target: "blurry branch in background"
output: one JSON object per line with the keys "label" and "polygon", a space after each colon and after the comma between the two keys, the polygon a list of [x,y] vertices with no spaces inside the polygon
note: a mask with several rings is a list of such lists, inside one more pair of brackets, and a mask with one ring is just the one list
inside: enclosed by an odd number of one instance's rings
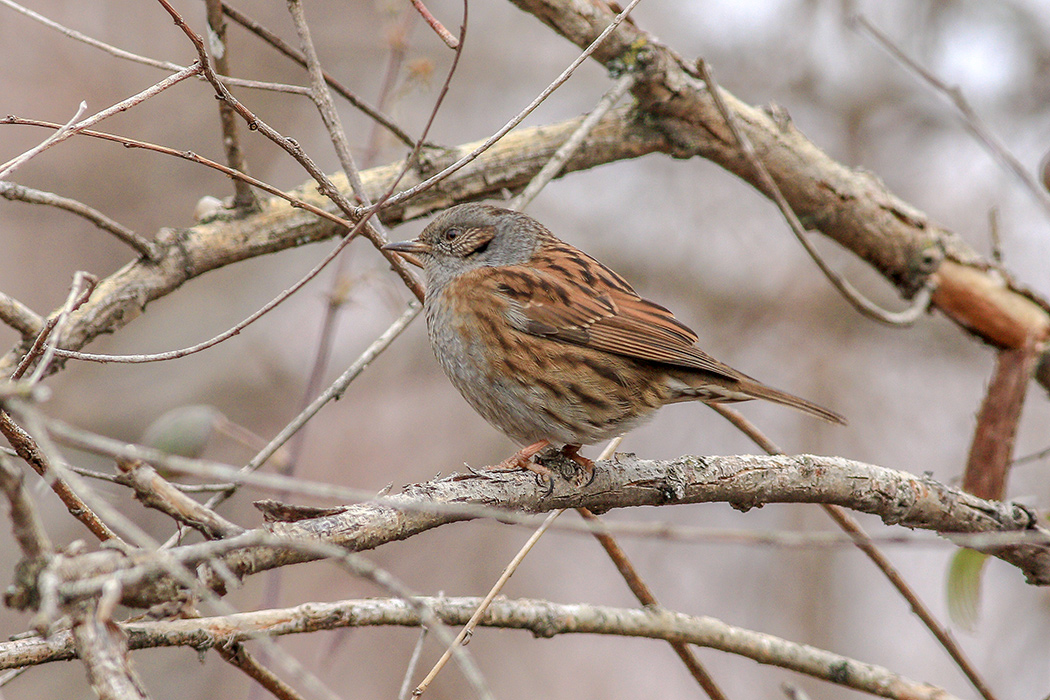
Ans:
{"label": "blurry branch in background", "polygon": [[921,79],[924,83],[949,99],[958,111],[966,128],[988,152],[1022,183],[1046,214],[1050,217],[1050,196],[1040,185],[1035,175],[1027,170],[1019,160],[1011,154],[1004,144],[984,122],[972,107],[959,87],[947,84],[908,55],[861,13],[853,13],[848,18],[849,24],[860,33],[869,37],[903,66]]}
{"label": "blurry branch in background", "polygon": [[[132,53],[90,37],[41,15],[10,0],[0,0],[0,4],[8,7],[70,38],[98,49],[117,58],[171,72],[180,72],[187,67],[171,62],[158,60]],[[218,78],[228,85],[286,93],[307,95],[308,91],[304,87],[236,78],[229,76],[222,76]]]}
{"label": "blurry branch in background", "polygon": [[[882,697],[904,700],[953,700],[954,696],[942,689],[898,675],[888,669],[766,634],[735,627],[713,618],[688,615],[664,609],[630,609],[584,604],[560,604],[537,600],[499,598],[480,620],[480,626],[531,631],[537,637],[548,638],[563,634],[597,634],[676,641],[730,653]],[[413,606],[402,599],[347,600],[327,603],[317,602],[291,608],[239,613],[221,617],[149,622],[129,622],[121,625],[131,649],[183,646],[206,649],[265,636],[297,634],[348,627],[394,626],[416,627],[424,623],[419,609],[430,610],[447,625],[464,625],[481,601],[477,598],[420,597]],[[0,669],[17,664],[39,664],[74,658],[68,634],[60,633],[48,640],[33,638],[0,643]]]}

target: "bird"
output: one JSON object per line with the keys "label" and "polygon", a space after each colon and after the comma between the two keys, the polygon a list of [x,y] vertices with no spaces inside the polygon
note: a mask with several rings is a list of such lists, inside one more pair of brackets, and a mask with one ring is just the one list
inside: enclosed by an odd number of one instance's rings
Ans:
{"label": "bird", "polygon": [[831,423],[846,424],[843,416],[810,401],[766,385],[710,356],[696,345],[699,336],[664,307],[641,297],[623,277],[582,251],[558,238],[537,220],[521,212],[480,203],[455,204],[435,217],[416,239],[383,245],[422,269],[425,280],[424,315],[433,352],[447,376],[475,411],[522,448],[493,469],[529,469],[549,479],[550,469],[532,460],[553,450],[574,461],[594,478],[593,462],[577,453],[582,446],[609,439],[642,424],[664,405],[692,400],[710,404],[762,399],[794,408]]}

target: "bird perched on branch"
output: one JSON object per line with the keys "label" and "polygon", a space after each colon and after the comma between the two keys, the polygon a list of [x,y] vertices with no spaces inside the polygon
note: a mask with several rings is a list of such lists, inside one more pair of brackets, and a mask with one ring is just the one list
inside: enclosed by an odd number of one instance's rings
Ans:
{"label": "bird perched on branch", "polygon": [[664,307],[640,297],[622,277],[581,251],[559,239],[535,219],[519,212],[481,204],[462,204],[445,210],[428,225],[417,239],[384,245],[423,269],[426,279],[425,314],[431,346],[448,377],[471,406],[487,421],[523,447],[496,468],[526,468],[549,476],[549,469],[530,461],[535,454],[552,445],[591,473],[594,463],[577,454],[581,446],[608,439],[639,425],[665,404],[695,400],[716,403],[763,399],[791,407],[828,421],[842,424],[846,421],[838,414],[809,401],[768,386],[711,357],[696,346],[697,335]]}

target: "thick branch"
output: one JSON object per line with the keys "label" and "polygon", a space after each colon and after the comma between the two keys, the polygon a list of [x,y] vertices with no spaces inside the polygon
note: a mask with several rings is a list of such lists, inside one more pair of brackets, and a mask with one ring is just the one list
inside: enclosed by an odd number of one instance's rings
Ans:
{"label": "thick branch", "polygon": [[[829,503],[880,516],[886,523],[947,533],[986,533],[991,540],[983,543],[968,538],[966,545],[990,552],[1021,569],[1032,584],[1050,585],[1050,534],[1036,523],[1034,516],[1020,505],[984,500],[923,477],[839,458],[807,456],[762,456],[685,457],[668,462],[648,461],[623,453],[613,460],[598,462],[594,481],[582,489],[556,477],[553,492],[535,483],[530,474],[500,473],[457,475],[408,487],[401,494],[347,507],[338,513],[292,522],[272,522],[268,528],[279,537],[295,541],[321,541],[355,551],[371,549],[442,525],[480,517],[496,517],[506,521],[527,521],[526,514],[582,506],[597,512],[619,507],[722,502],[744,510],[770,503]],[[110,579],[119,578],[125,605],[144,607],[184,596],[165,568],[150,552],[99,551],[65,559],[57,574],[60,596],[91,597]],[[185,565],[196,566],[218,555],[223,565],[239,577],[318,557],[294,548],[259,544],[253,531],[226,540],[172,548],[167,552]],[[215,590],[222,590],[225,581],[218,575],[204,573]],[[1013,535],[1017,538],[1008,544],[995,535]]]}
{"label": "thick branch", "polygon": [[[1012,280],[953,233],[929,221],[923,213],[893,195],[878,178],[869,172],[850,169],[835,161],[794,128],[782,110],[763,110],[747,105],[723,90],[722,96],[796,214],[806,226],[826,234],[875,267],[908,298],[921,288],[931,274],[935,285],[934,305],[963,327],[994,346],[1019,348],[1029,339],[1043,342],[1050,333],[1050,304]],[[646,66],[633,91],[650,124],[666,134],[677,157],[701,156],[713,161],[770,196],[733,139],[709,92],[690,66],[635,25],[623,23],[592,57],[612,69],[640,60]],[[511,0],[578,46],[585,46],[608,25],[615,12],[601,2],[583,5],[562,0]],[[1049,390],[1050,381],[1039,378]]]}
{"label": "thick branch", "polygon": [[[564,634],[597,634],[675,640],[728,652],[885,697],[938,700],[951,700],[951,696],[939,688],[904,678],[884,668],[766,634],[728,625],[714,618],[692,616],[660,609],[622,609],[590,605],[565,605],[536,600],[511,600],[495,599],[479,623],[483,626],[528,630],[540,638]],[[242,613],[221,617],[169,621],[128,623],[123,626],[132,649],[179,646],[201,649],[250,640],[259,635],[284,635],[347,627],[382,626],[419,626],[422,622],[418,608],[400,599],[371,599],[307,604],[293,608]],[[48,640],[37,638],[0,643],[0,669],[74,658],[69,635],[61,633]],[[421,598],[447,625],[464,625],[479,603],[478,598]]]}
{"label": "thick branch", "polygon": [[[62,348],[77,351],[102,334],[114,332],[136,318],[149,303],[175,291],[189,279],[239,261],[327,239],[345,233],[345,229],[273,197],[262,204],[261,212],[241,219],[211,221],[187,229],[159,231],[154,241],[161,251],[160,261],[135,260],[101,281],[86,304],[70,316]],[[395,224],[466,199],[500,196],[504,190],[522,189],[578,127],[583,117],[551,125],[514,131],[446,181],[406,203],[381,210],[380,217],[384,223]],[[564,174],[617,160],[632,158],[667,148],[666,140],[657,132],[635,121],[628,107],[609,113],[590,134],[585,146],[565,165]],[[398,188],[407,189],[477,148],[479,141],[443,151],[429,150],[422,154],[427,167],[407,173]],[[369,198],[378,200],[403,167],[401,161],[360,173]],[[312,181],[291,192],[298,199],[334,212],[334,206],[318,193],[316,183]],[[25,340],[0,359],[0,374],[9,374],[28,347]],[[343,173],[331,178],[341,192],[350,195],[350,188]]]}

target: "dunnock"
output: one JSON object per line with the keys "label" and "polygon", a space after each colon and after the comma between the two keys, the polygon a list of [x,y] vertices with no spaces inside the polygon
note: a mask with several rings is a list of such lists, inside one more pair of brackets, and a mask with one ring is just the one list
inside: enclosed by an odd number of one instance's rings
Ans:
{"label": "dunnock", "polygon": [[611,438],[642,423],[664,404],[695,400],[711,403],[764,399],[786,405],[831,422],[846,423],[841,416],[811,402],[762,384],[713,358],[695,346],[697,335],[661,306],[640,297],[621,276],[555,236],[537,221],[522,213],[481,204],[465,204],[449,208],[433,220],[415,240],[387,244],[384,249],[396,251],[424,270],[426,281],[425,316],[433,350],[448,377],[472,407],[490,423],[524,447],[497,468],[525,467],[546,475],[550,471],[529,461],[537,452],[552,444],[590,472],[594,464],[577,454],[580,446]]}

